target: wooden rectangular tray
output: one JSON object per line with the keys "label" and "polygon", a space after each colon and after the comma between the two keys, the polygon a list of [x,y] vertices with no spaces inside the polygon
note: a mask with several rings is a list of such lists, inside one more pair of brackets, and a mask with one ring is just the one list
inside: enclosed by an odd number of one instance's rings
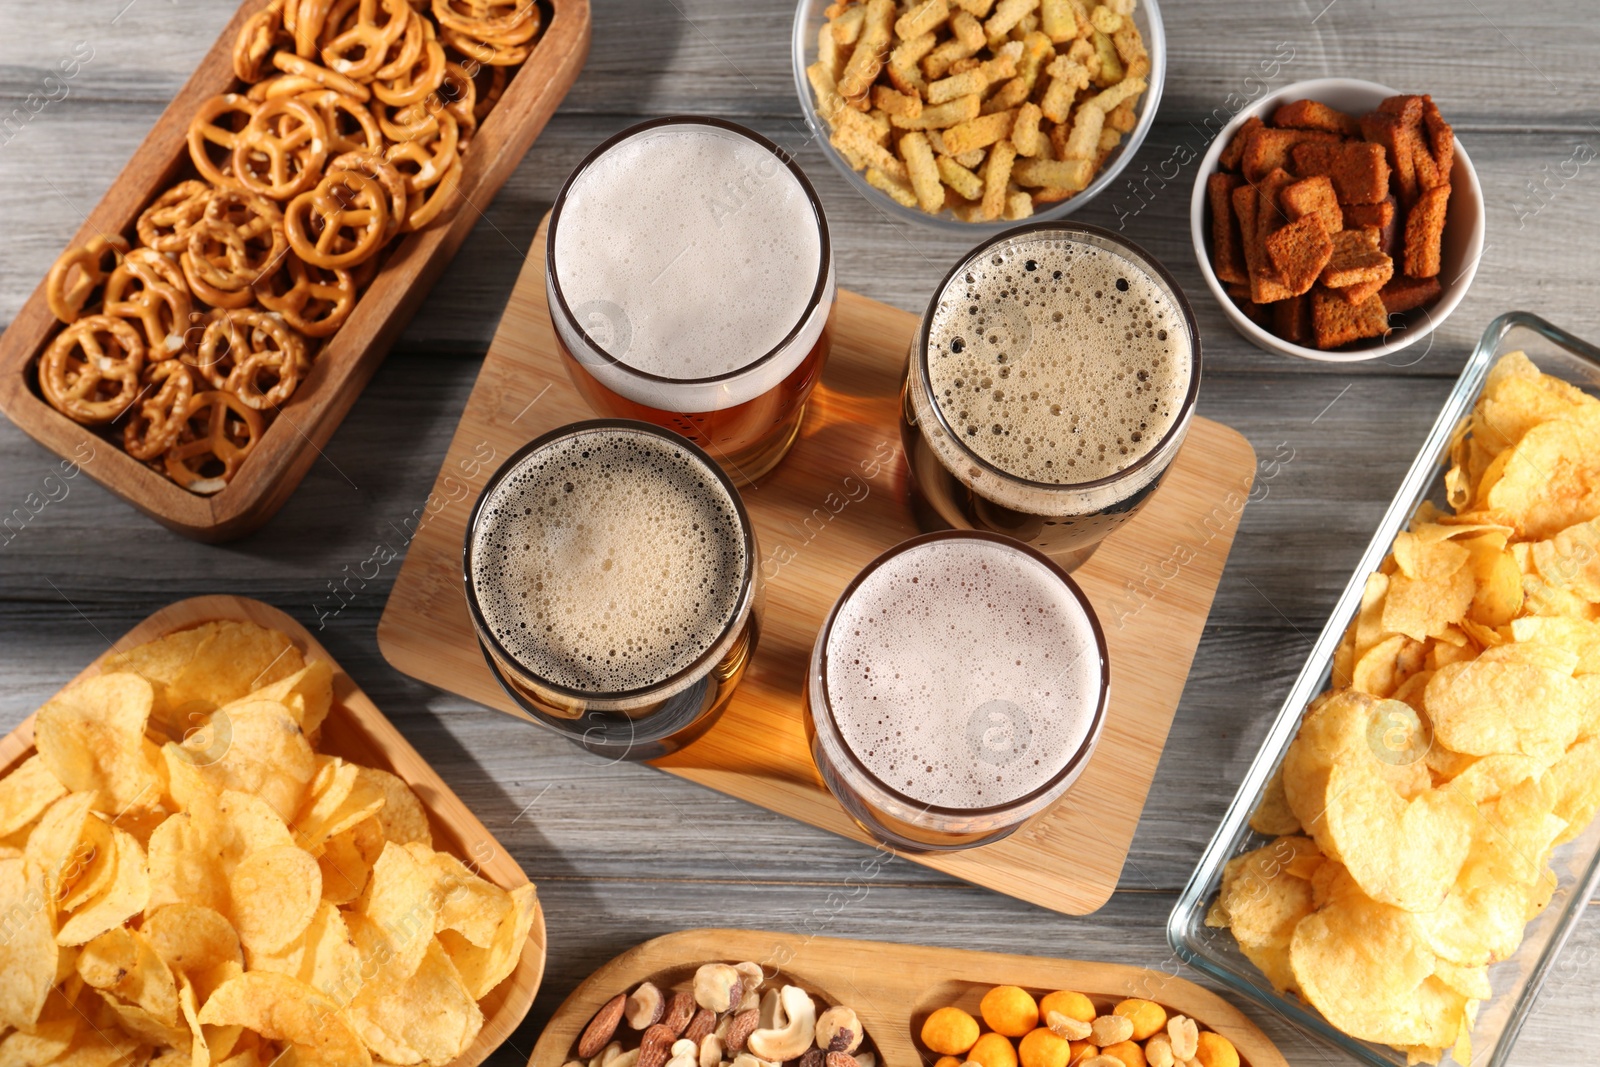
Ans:
{"label": "wooden rectangular tray", "polygon": [[[182,629],[217,620],[248,621],[286,633],[306,659],[326,659],[333,671],[333,704],[321,730],[320,751],[388,771],[407,782],[427,811],[436,847],[457,857],[485,878],[506,889],[529,882],[522,868],[307,630],[287,614],[255,599],[215,594],[178,601],[152,614],[124,635],[71,681],[97,675],[105,658]],[[516,969],[480,1003],[485,1023],[473,1045],[448,1067],[476,1067],[512,1034],[528,1013],[542,980],[546,953],[545,922],[541,906]],[[34,718],[32,714],[0,741],[0,776],[7,774],[34,752]]]}
{"label": "wooden rectangular tray", "polygon": [[994,985],[1019,985],[1037,995],[1062,988],[1086,994],[1104,1012],[1126,997],[1149,999],[1224,1036],[1234,1044],[1245,1067],[1288,1067],[1284,1056],[1249,1019],[1217,995],[1189,981],[1137,966],[735,929],[697,929],[665,935],[639,945],[602,966],[567,997],[546,1026],[529,1061],[529,1067],[559,1067],[570,1060],[576,1040],[600,1006],[620,992],[630,992],[646,979],[664,990],[684,985],[700,963],[752,961],[762,965],[770,979],[799,985],[830,1004],[845,1004],[856,1011],[883,1067],[913,1067],[933,1060],[915,1041],[923,1022],[935,1008],[954,1004],[978,1018],[981,995]]}
{"label": "wooden rectangular tray", "polygon": [[[917,317],[841,289],[829,359],[794,450],[772,474],[742,493],[759,538],[767,587],[765,623],[758,651],[731,704],[715,728],[689,748],[656,763],[663,770],[860,841],[867,839],[827,792],[811,761],[802,726],[803,681],[815,635],[836,597],[866,562],[916,532],[898,434],[899,379]],[[1108,637],[1112,678],[1108,720],[1094,757],[1068,796],[1006,840],[968,852],[908,857],[926,865],[1054,910],[1077,914],[1093,911],[1110,898],[1125,860],[1254,475],[1254,452],[1240,433],[1198,417],[1164,484],[1134,520],[1108,540],[1075,576],[1093,603]],[[462,584],[461,552],[468,513],[487,476],[517,447],[555,426],[591,416],[559,359],[545,302],[544,226],[540,226],[379,625],[379,645],[392,665],[413,677],[506,712],[522,715],[489,674],[470,624]]]}
{"label": "wooden rectangular tray", "polygon": [[[165,526],[198,540],[216,542],[243,536],[269,519],[295,489],[473,225],[533,143],[576,78],[588,53],[591,24],[589,0],[542,0],[544,23],[539,41],[466,151],[456,201],[442,218],[398,243],[344,325],[322,351],[312,372],[281,409],[231,483],[210,497],[191,493],[52,408],[39,396],[31,367],[60,325],[48,309],[43,281],[0,338],[0,408],[20,429],[62,456],[82,461],[89,476]],[[231,56],[239,27],[268,0],[246,0],[68,246],[77,247],[96,234],[131,234],[134,221],[149,202],[190,166],[186,135],[190,119],[204,100],[237,86]]]}

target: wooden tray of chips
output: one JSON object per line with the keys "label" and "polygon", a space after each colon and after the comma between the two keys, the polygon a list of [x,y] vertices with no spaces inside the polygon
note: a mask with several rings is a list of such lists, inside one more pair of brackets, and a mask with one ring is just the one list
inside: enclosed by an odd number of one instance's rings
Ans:
{"label": "wooden tray of chips", "polygon": [[643,943],[606,963],[576,988],[555,1012],[534,1049],[528,1067],[558,1067],[574,1058],[569,1054],[584,1028],[604,1002],[648,979],[664,990],[684,982],[701,962],[749,960],[761,964],[767,975],[802,987],[830,1003],[847,1005],[859,1015],[869,1043],[877,1048],[879,1067],[898,1067],[929,1062],[934,1058],[914,1040],[930,1012],[951,1004],[977,1017],[982,994],[995,985],[1019,985],[1036,995],[1064,988],[1088,995],[1103,1012],[1127,997],[1152,1000],[1174,1013],[1182,1013],[1233,1042],[1245,1067],[1287,1067],[1287,1060],[1253,1022],[1219,996],[1187,980],[1137,966],[737,929],[693,929],[670,934]]}
{"label": "wooden tray of chips", "polygon": [[[834,600],[860,568],[885,549],[917,533],[897,427],[900,375],[918,317],[841,289],[832,323],[832,350],[791,456],[742,496],[758,534],[767,586],[764,628],[754,661],[720,721],[698,742],[656,764],[667,772],[857,840],[867,837],[828,793],[811,760],[801,718],[803,679],[815,636]],[[1098,909],[1115,890],[1256,472],[1254,452],[1242,434],[1198,416],[1158,494],[1073,575],[1096,608],[1108,639],[1112,676],[1108,721],[1094,757],[1070,793],[1006,840],[964,852],[915,855],[908,859],[1057,911],[1080,915]],[[489,673],[470,622],[462,584],[461,555],[468,512],[490,473],[521,445],[556,426],[591,416],[559,357],[544,297],[545,228],[540,226],[378,627],[380,649],[397,670],[512,715],[521,714]]]}
{"label": "wooden tray of chips", "polygon": [[[537,3],[543,24],[529,57],[516,72],[463,155],[455,202],[430,224],[396,242],[350,316],[319,353],[314,368],[280,409],[230,483],[210,496],[193,493],[123,452],[120,446],[55,410],[40,396],[32,367],[61,326],[49,309],[43,281],[0,338],[0,410],[38,442],[82,466],[93,479],[167,527],[201,541],[218,542],[242,536],[265,522],[285,501],[308,470],[418,306],[490,202],[538,136],[576,78],[588,53],[591,29],[590,0],[528,0]],[[136,218],[160,192],[193,173],[186,137],[190,123],[204,101],[238,87],[232,57],[239,30],[269,0],[246,0],[67,247],[78,247],[97,235],[131,234]]]}
{"label": "wooden tray of chips", "polygon": [[[333,704],[321,728],[318,750],[393,773],[407,783],[426,809],[436,848],[454,855],[483,878],[508,889],[530,881],[517,862],[306,629],[284,612],[254,599],[228,595],[212,595],[181,600],[157,611],[121,637],[71,681],[76,682],[100,673],[102,662],[115,653],[206,622],[221,620],[247,621],[285,633],[307,660],[326,659],[333,669]],[[479,1002],[485,1021],[473,1045],[449,1067],[476,1067],[512,1034],[528,1013],[542,981],[546,955],[545,915],[540,907],[515,971]],[[10,772],[34,752],[34,715],[29,716],[0,741],[0,777]]]}

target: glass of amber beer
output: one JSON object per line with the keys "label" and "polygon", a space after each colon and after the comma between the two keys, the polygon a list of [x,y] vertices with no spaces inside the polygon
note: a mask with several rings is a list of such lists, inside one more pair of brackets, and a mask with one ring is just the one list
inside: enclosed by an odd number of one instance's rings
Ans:
{"label": "glass of amber beer", "polygon": [[736,124],[713,118],[672,117],[637,124],[598,146],[569,177],[551,209],[546,254],[547,293],[552,322],[571,379],[596,414],[648,421],[686,436],[712,455],[742,485],[772,470],[794,442],[827,354],[836,287],[829,232],[820,201],[799,166],[774,143]]}
{"label": "glass of amber beer", "polygon": [[979,846],[1006,836],[1065,794],[1087,764],[1102,729],[1110,687],[1106,640],[1091,606],[1071,578],[1044,554],[1013,539],[985,532],[940,531],[906,540],[869,563],[842,593],[815,642],[808,679],[805,722],[813,758],[827,787],[850,815],[876,840],[903,851],[947,851]]}
{"label": "glass of amber beer", "polygon": [[761,595],[755,534],[734,483],[703,451],[676,433],[633,420],[590,420],[552,430],[519,450],[490,478],[469,519],[463,555],[465,591],[474,628],[491,671],[525,718],[554,730],[597,754],[617,759],[651,759],[679,749],[708,729],[728,703],[752,656],[760,633]]}
{"label": "glass of amber beer", "polygon": [[1201,377],[1201,346],[1193,315],[1177,283],[1161,265],[1135,245],[1097,227],[1068,223],[1042,223],[1015,229],[978,247],[952,269],[933,296],[911,345],[903,387],[901,431],[919,511],[932,524],[1006,534],[1042,550],[1069,570],[1081,564],[1104,537],[1128,521],[1153,494],[1187,436]]}

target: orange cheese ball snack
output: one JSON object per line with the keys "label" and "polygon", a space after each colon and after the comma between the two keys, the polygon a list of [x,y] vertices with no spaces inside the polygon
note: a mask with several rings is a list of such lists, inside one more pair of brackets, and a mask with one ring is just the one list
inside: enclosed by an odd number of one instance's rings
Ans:
{"label": "orange cheese ball snack", "polygon": [[1002,985],[990,989],[982,998],[980,1009],[984,1021],[994,1031],[1008,1037],[1019,1038],[1030,1033],[1038,1024],[1040,1015],[1038,1006],[1031,995],[1021,988],[1013,985]]}
{"label": "orange cheese ball snack", "polygon": [[923,1043],[932,1051],[941,1055],[961,1056],[971,1050],[978,1039],[979,1029],[977,1021],[966,1012],[951,1005],[935,1010],[923,1024],[921,1035]]}
{"label": "orange cheese ball snack", "polygon": [[1021,1067],[1067,1067],[1073,1057],[1070,1043],[1047,1028],[1042,1027],[1033,1030],[1024,1036],[1019,1043],[1019,1052]]}
{"label": "orange cheese ball snack", "polygon": [[1070,1055],[1069,1064],[1080,1064],[1100,1054],[1100,1048],[1088,1041],[1070,1041]]}
{"label": "orange cheese ball snack", "polygon": [[1040,1018],[1047,1018],[1051,1012],[1058,1012],[1070,1018],[1090,1024],[1099,1013],[1086,995],[1071,991],[1056,991],[1046,995],[1039,1004]]}
{"label": "orange cheese ball snack", "polygon": [[1113,1009],[1113,1013],[1128,1018],[1134,1025],[1133,1041],[1144,1041],[1164,1028],[1167,1021],[1167,1013],[1161,1006],[1151,1001],[1142,999],[1127,999],[1118,1003]]}
{"label": "orange cheese ball snack", "polygon": [[1199,1033],[1196,1060],[1204,1067],[1239,1067],[1240,1059],[1236,1049],[1228,1039],[1214,1032],[1206,1031]]}
{"label": "orange cheese ball snack", "polygon": [[1140,1045],[1133,1040],[1129,1040],[1105,1046],[1100,1050],[1100,1055],[1112,1057],[1121,1061],[1124,1067],[1146,1067],[1146,1060],[1144,1052]]}
{"label": "orange cheese ball snack", "polygon": [[941,1056],[936,1062],[935,1067],[960,1067],[964,1061],[958,1056]]}
{"label": "orange cheese ball snack", "polygon": [[1018,1067],[1017,1053],[1009,1038],[997,1033],[986,1033],[977,1039],[967,1054],[967,1061],[978,1063],[982,1067]]}

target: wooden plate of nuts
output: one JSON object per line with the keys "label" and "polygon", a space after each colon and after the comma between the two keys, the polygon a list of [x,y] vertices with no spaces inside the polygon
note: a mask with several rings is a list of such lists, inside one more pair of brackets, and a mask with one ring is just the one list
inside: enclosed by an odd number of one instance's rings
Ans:
{"label": "wooden plate of nuts", "polygon": [[641,944],[607,963],[577,987],[551,1018],[528,1063],[531,1067],[895,1067],[932,1063],[944,1067],[1145,1067],[1287,1067],[1287,1061],[1255,1025],[1220,997],[1186,980],[1135,966],[744,930],[700,929],[670,934]]}

